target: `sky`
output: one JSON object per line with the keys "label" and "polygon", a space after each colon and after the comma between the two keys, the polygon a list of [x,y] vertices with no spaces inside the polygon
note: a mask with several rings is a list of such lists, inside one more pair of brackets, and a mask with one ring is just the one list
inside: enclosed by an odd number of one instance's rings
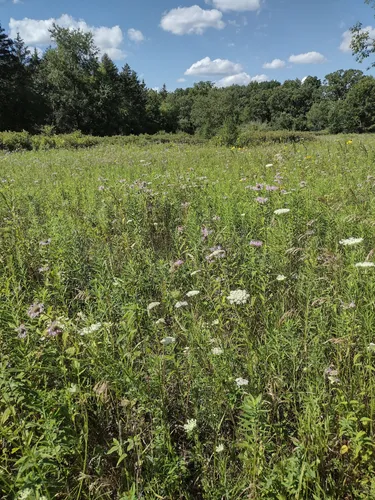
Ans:
{"label": "sky", "polygon": [[375,39],[375,10],[360,0],[104,0],[53,2],[49,0],[0,0],[0,23],[11,37],[15,37],[18,31],[28,45],[43,50],[51,43],[48,30],[53,22],[66,27],[92,30],[96,44],[102,53],[107,52],[120,68],[127,62],[151,88],[161,88],[164,82],[169,90],[191,86],[197,81],[210,80],[220,87],[235,84],[247,84],[252,81],[302,79],[309,75],[321,78],[333,71],[340,69],[358,68],[366,72],[367,65],[357,63],[350,50],[350,27],[359,20]]}

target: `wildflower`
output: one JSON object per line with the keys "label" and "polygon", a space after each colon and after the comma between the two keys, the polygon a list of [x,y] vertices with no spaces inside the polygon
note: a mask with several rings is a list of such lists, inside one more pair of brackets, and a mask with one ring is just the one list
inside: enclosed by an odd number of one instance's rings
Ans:
{"label": "wildflower", "polygon": [[37,270],[41,273],[47,272],[49,271],[49,267],[50,266],[46,265],[41,267]]}
{"label": "wildflower", "polygon": [[220,348],[219,347],[215,347],[214,349],[213,347],[211,351],[213,355],[218,355],[216,356],[223,354],[224,351]]}
{"label": "wildflower", "polygon": [[188,356],[190,352],[190,347],[185,347],[183,350],[183,354],[186,356]]}
{"label": "wildflower", "polygon": [[328,367],[324,372],[324,374],[331,384],[335,384],[340,382],[339,378],[338,377],[338,370],[335,369],[331,367]]}
{"label": "wildflower", "polygon": [[215,221],[220,221],[221,219],[221,217],[219,216],[215,216],[217,215],[213,216],[212,220]]}
{"label": "wildflower", "polygon": [[162,318],[158,319],[155,323],[156,325],[165,324],[166,322],[164,318]]}
{"label": "wildflower", "polygon": [[40,316],[44,311],[44,304],[40,303],[33,303],[28,310],[27,315],[32,319],[34,319]]}
{"label": "wildflower", "polygon": [[26,338],[27,334],[27,329],[25,325],[23,324],[22,324],[14,330],[17,332],[18,332],[18,338]]}
{"label": "wildflower", "polygon": [[345,143],[348,145],[349,145],[353,144],[353,140],[349,140]]}
{"label": "wildflower", "polygon": [[105,190],[105,186],[103,185],[102,185],[98,187],[99,192],[100,191],[104,191]]}
{"label": "wildflower", "polygon": [[160,305],[160,302],[151,302],[147,307],[148,311],[150,311],[156,307]]}
{"label": "wildflower", "polygon": [[182,233],[184,230],[184,226],[178,226],[177,229],[178,233]]}
{"label": "wildflower", "polygon": [[271,185],[267,185],[265,189],[267,190],[265,191],[277,191],[279,188],[277,186]]}
{"label": "wildflower", "polygon": [[184,264],[184,261],[181,259],[179,259],[173,263],[172,266],[172,271],[177,269]]}
{"label": "wildflower", "polygon": [[40,241],[39,244],[41,246],[48,246],[51,242],[51,238],[46,239],[48,240]]}
{"label": "wildflower", "polygon": [[209,230],[206,226],[203,226],[201,230],[202,238],[203,240],[207,239],[209,235],[213,233],[213,230]]}
{"label": "wildflower", "polygon": [[375,343],[370,343],[367,349],[370,352],[375,352]]}
{"label": "wildflower", "polygon": [[258,197],[254,200],[257,202],[261,204],[264,204],[268,202],[268,198],[262,197]]}
{"label": "wildflower", "polygon": [[80,331],[80,335],[82,336],[93,333],[97,331],[102,327],[102,323],[98,322],[99,323],[96,323],[84,328]]}
{"label": "wildflower", "polygon": [[49,326],[47,330],[47,334],[50,336],[54,337],[62,333],[63,329],[62,325],[57,321],[53,321]]}
{"label": "wildflower", "polygon": [[211,325],[214,326],[219,325],[219,320],[218,319],[214,319],[216,320],[212,321]]}
{"label": "wildflower", "polygon": [[187,433],[191,433],[197,426],[197,420],[195,419],[189,419],[185,425],[184,423],[184,428]]}
{"label": "wildflower", "polygon": [[350,309],[352,309],[356,307],[356,305],[354,301],[351,302],[347,304],[345,303],[341,303],[341,307],[345,310]]}
{"label": "wildflower", "polygon": [[185,202],[181,204],[181,207],[185,209],[186,209],[192,204],[188,202]]}
{"label": "wildflower", "polygon": [[339,241],[340,244],[346,246],[351,246],[356,245],[362,242],[363,242],[363,238],[359,238],[351,237],[347,239],[343,239]]}
{"label": "wildflower", "polygon": [[255,191],[261,191],[263,189],[264,185],[262,184],[257,183],[255,186],[249,186],[249,188]]}
{"label": "wildflower", "polygon": [[188,306],[188,302],[184,301],[180,301],[175,304],[175,308],[179,309],[177,308],[179,308]]}
{"label": "wildflower", "polygon": [[222,453],[224,450],[224,446],[225,445],[221,444],[217,446],[216,447],[215,449],[216,453]]}
{"label": "wildflower", "polygon": [[235,304],[239,305],[241,304],[245,304],[250,296],[247,292],[246,290],[242,290],[238,289],[238,290],[231,291],[229,296],[227,298],[231,304]]}
{"label": "wildflower", "polygon": [[167,337],[166,337],[161,340],[161,344],[164,344],[162,345],[167,346],[176,342],[176,341],[175,337],[171,337],[169,336]]}
{"label": "wildflower", "polygon": [[290,212],[290,209],[284,208],[282,209],[278,209],[274,211],[274,214],[278,215],[285,214]]}
{"label": "wildflower", "polygon": [[240,377],[235,380],[235,381],[238,387],[245,386],[247,386],[249,382],[248,380]]}
{"label": "wildflower", "polygon": [[199,294],[201,292],[197,290],[191,290],[193,291],[189,291],[186,295],[188,297],[193,297]]}
{"label": "wildflower", "polygon": [[262,247],[263,243],[262,241],[255,240],[251,240],[250,242],[250,246],[253,247]]}
{"label": "wildflower", "polygon": [[270,168],[273,167],[273,164],[269,163],[271,164],[267,164],[266,167],[266,168]]}
{"label": "wildflower", "polygon": [[366,261],[364,262],[360,262],[355,264],[355,267],[360,268],[367,268],[374,267],[375,265],[373,262],[370,262]]}
{"label": "wildflower", "polygon": [[299,184],[301,188],[302,188],[306,187],[307,183],[306,181],[301,181]]}
{"label": "wildflower", "polygon": [[280,276],[279,274],[276,278],[276,280],[281,282],[282,281],[286,280],[286,276],[280,274]]}

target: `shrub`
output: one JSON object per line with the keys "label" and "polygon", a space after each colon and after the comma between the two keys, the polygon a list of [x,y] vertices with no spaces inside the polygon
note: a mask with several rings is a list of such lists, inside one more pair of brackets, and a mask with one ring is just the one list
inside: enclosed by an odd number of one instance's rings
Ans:
{"label": "shrub", "polygon": [[32,144],[31,137],[27,131],[19,132],[13,132],[7,131],[5,132],[0,132],[0,148],[7,151],[32,150]]}
{"label": "shrub", "polygon": [[264,131],[244,130],[239,136],[236,143],[237,147],[245,147],[270,143],[291,143],[312,141],[316,139],[315,135],[309,132],[281,131]]}

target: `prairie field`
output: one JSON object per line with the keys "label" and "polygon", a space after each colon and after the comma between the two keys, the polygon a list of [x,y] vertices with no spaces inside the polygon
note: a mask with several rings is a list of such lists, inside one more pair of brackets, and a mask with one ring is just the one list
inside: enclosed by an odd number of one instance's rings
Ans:
{"label": "prairie field", "polygon": [[375,136],[325,137],[304,144],[266,145],[245,149],[183,144],[119,145],[102,144],[89,149],[0,153],[0,498],[22,500],[70,499],[169,500],[306,499],[348,500],[375,498]]}

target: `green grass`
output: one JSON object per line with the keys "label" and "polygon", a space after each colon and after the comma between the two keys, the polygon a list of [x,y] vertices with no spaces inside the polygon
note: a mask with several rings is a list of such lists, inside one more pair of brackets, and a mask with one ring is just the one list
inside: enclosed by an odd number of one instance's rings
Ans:
{"label": "green grass", "polygon": [[[355,263],[375,260],[375,137],[355,136],[349,145],[344,137],[326,138],[306,144],[266,146],[243,150],[191,145],[107,146],[78,150],[58,150],[3,154],[0,159],[0,493],[1,499],[231,499],[375,499],[374,461],[375,363],[375,268],[356,268]],[[231,304],[227,297],[237,288],[250,294],[245,304]],[[31,304],[42,303],[45,310],[32,319],[27,315]],[[277,191],[252,191],[257,182],[278,187]],[[351,237],[364,238],[355,246],[343,246],[338,241]],[[276,216],[275,209],[289,208],[291,212]],[[250,246],[251,239],[263,241],[262,247]],[[209,257],[218,245],[226,252]],[[168,345],[160,342],[169,336],[176,340]],[[237,386],[237,378],[247,379],[247,385]],[[255,200],[258,196],[269,198],[263,205]],[[176,309],[176,303],[186,301],[188,305]],[[151,302],[161,303],[149,311]],[[194,289],[199,295],[186,297]]]}

